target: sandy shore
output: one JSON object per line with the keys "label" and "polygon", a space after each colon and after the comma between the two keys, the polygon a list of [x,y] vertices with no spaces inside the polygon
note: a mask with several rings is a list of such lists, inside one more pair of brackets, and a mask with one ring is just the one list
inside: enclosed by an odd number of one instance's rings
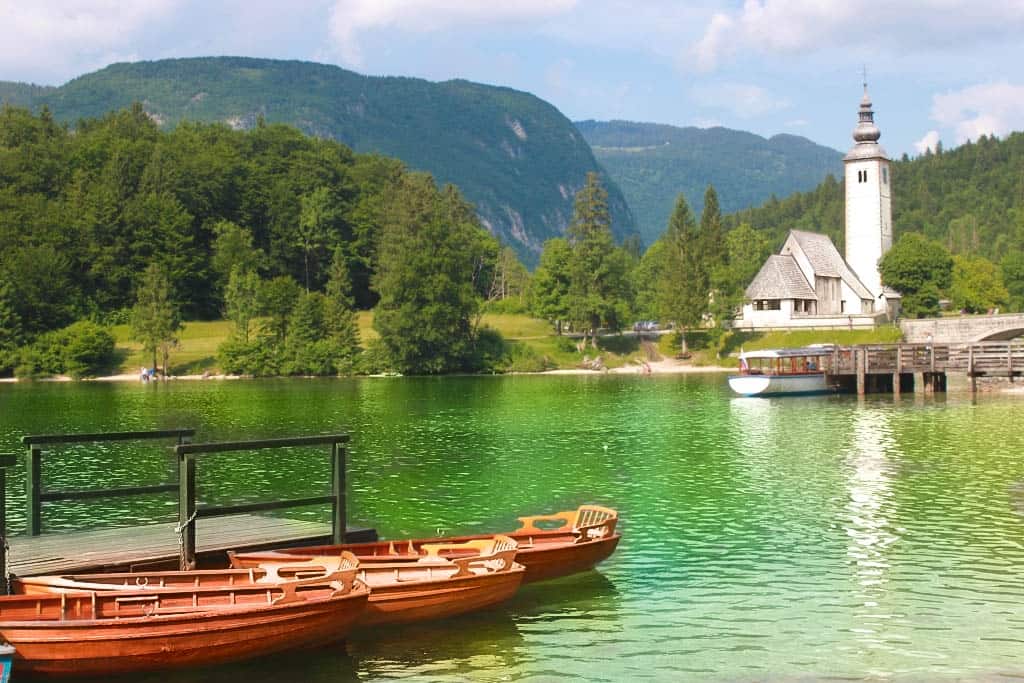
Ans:
{"label": "sandy shore", "polygon": [[[521,373],[524,374],[561,375],[622,374],[643,375],[729,372],[736,369],[717,366],[695,366],[670,359],[660,361],[650,362],[645,366],[635,363],[620,367],[599,371],[577,368],[551,370],[541,373]],[[215,375],[182,375],[169,377],[170,381],[221,380],[243,379],[241,376],[217,374]],[[100,382],[140,382],[139,376],[136,372],[85,379],[81,381]],[[66,376],[57,376],[33,381],[50,382],[70,382],[75,380]],[[0,378],[0,382],[5,383],[17,382],[17,378]]]}

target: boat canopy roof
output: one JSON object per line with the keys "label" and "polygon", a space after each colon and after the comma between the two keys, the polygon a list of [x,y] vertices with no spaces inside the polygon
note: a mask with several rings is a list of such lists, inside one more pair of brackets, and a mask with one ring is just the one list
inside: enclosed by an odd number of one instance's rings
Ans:
{"label": "boat canopy roof", "polygon": [[745,352],[741,352],[740,356],[748,360],[753,359],[769,359],[798,357],[821,356],[831,355],[835,346],[831,344],[819,344],[805,347],[777,349],[767,349]]}

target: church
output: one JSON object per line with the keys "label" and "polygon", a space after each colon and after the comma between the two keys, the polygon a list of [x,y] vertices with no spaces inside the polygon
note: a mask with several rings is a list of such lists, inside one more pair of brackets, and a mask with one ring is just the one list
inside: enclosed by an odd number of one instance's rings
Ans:
{"label": "church", "polygon": [[845,175],[845,259],[828,236],[804,231],[791,230],[780,252],[769,257],[746,290],[741,317],[734,321],[734,328],[749,330],[807,328],[864,328],[892,319],[899,315],[900,295],[882,284],[877,262],[892,247],[890,161],[878,141],[882,134],[874,122],[874,115],[865,84],[857,125],[853,132],[854,145],[844,159]]}

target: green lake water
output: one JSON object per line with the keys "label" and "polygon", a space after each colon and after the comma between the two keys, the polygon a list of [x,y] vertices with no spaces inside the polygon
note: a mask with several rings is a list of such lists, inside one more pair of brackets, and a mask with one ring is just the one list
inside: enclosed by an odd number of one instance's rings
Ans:
{"label": "green lake water", "polygon": [[[384,538],[509,530],[518,515],[557,511],[588,501],[618,508],[623,539],[615,555],[594,572],[525,588],[503,608],[454,620],[355,635],[346,645],[238,665],[127,679],[133,681],[376,681],[396,679],[439,681],[751,681],[774,680],[1024,681],[1024,398],[992,395],[972,402],[968,395],[737,399],[729,395],[723,376],[548,376],[155,383],[151,385],[85,383],[0,385],[0,451],[20,452],[19,436],[34,433],[195,427],[199,442],[344,431],[353,435],[349,451],[349,521],[374,526]],[[315,495],[327,491],[326,454],[316,449],[256,457],[211,456],[200,464],[200,498],[208,503]],[[171,476],[171,461],[159,447],[68,448],[46,457],[44,480],[52,488],[160,483]],[[131,502],[105,501],[45,510],[46,530],[175,518],[175,501],[155,496]],[[24,527],[23,470],[18,466],[8,482],[8,519],[16,531]],[[326,510],[313,508],[294,514],[327,520]]]}

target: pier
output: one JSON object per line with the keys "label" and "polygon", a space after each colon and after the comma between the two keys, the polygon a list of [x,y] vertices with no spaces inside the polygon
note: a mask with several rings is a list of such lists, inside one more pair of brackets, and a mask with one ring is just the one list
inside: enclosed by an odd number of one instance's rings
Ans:
{"label": "pier", "polygon": [[831,385],[838,389],[863,394],[867,393],[942,392],[946,390],[948,377],[952,375],[963,375],[970,381],[971,391],[976,392],[979,379],[989,377],[1009,378],[1011,382],[1024,374],[1024,340],[974,343],[923,343],[873,344],[834,348],[832,354],[823,358],[823,368]]}
{"label": "pier", "polygon": [[[229,442],[191,443],[195,430],[181,429],[139,432],[39,435],[22,437],[26,450],[26,536],[9,537],[7,533],[5,508],[6,468],[16,464],[16,455],[0,456],[0,563],[4,585],[9,575],[31,575],[145,568],[191,568],[221,561],[226,549],[255,550],[292,545],[306,545],[377,540],[374,529],[347,526],[345,445],[349,436],[340,434]],[[210,455],[261,452],[304,447],[326,447],[328,454],[320,464],[330,466],[331,493],[294,499],[253,502],[231,505],[203,505],[197,499],[196,484],[200,460]],[[153,440],[173,441],[167,453],[173,454],[177,476],[174,481],[138,486],[71,490],[45,489],[43,483],[45,449],[70,444],[101,444],[119,441],[148,441]],[[157,494],[176,494],[179,521],[80,531],[43,533],[43,503],[118,498]],[[270,516],[257,513],[321,504],[331,505],[330,523]]]}

